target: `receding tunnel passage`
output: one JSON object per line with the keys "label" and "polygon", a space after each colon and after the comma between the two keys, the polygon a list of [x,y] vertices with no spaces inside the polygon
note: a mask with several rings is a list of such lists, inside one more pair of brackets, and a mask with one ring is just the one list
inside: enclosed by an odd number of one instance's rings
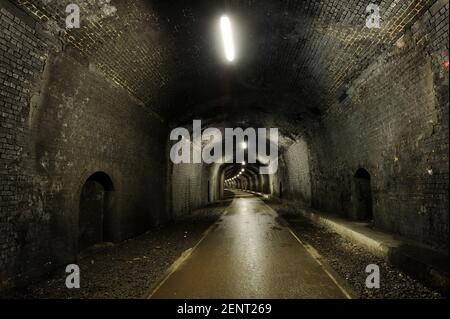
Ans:
{"label": "receding tunnel passage", "polygon": [[266,166],[257,161],[253,164],[244,161],[234,164],[225,164],[221,166],[220,171],[223,176],[224,183],[222,188],[246,190],[263,194],[270,194],[271,192],[268,186],[271,182],[271,177],[267,174],[263,174],[261,169],[266,168]]}
{"label": "receding tunnel passage", "polygon": [[[448,296],[449,203],[448,199],[449,153],[449,5],[447,0],[207,0],[185,1],[163,0],[0,0],[0,296],[19,298],[303,298],[437,299]],[[80,274],[66,274],[66,267],[80,270]]]}

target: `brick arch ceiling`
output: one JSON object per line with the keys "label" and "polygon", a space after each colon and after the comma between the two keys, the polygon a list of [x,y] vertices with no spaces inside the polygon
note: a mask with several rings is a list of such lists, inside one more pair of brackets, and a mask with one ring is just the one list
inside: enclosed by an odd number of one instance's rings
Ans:
{"label": "brick arch ceiling", "polygon": [[[65,43],[79,51],[82,57],[94,65],[108,77],[126,89],[146,107],[162,116],[170,123],[176,124],[190,117],[206,118],[237,114],[274,114],[294,124],[320,116],[332,102],[338,100],[347,89],[350,82],[354,79],[386,48],[393,45],[403,33],[427,8],[427,0],[393,0],[379,1],[383,18],[382,29],[369,29],[365,27],[367,4],[375,1],[359,0],[297,0],[283,1],[261,0],[198,1],[104,0],[77,0],[81,10],[81,29],[64,29],[65,7],[73,0],[12,0],[44,25],[48,32],[59,33]],[[216,33],[219,17],[224,13],[230,15],[234,24],[239,59],[232,66],[224,63]]]}

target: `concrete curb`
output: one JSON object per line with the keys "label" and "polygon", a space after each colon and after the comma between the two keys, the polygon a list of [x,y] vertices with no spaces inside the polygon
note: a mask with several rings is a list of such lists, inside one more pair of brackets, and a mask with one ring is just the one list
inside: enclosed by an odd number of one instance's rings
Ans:
{"label": "concrete curb", "polygon": [[367,224],[343,220],[339,218],[308,210],[300,209],[300,214],[315,223],[325,227],[335,232],[356,244],[365,248],[375,255],[386,260],[386,261],[427,285],[439,291],[446,296],[448,296],[448,287],[449,283],[448,266],[449,257],[444,253],[405,239],[400,239],[391,235],[367,228]]}

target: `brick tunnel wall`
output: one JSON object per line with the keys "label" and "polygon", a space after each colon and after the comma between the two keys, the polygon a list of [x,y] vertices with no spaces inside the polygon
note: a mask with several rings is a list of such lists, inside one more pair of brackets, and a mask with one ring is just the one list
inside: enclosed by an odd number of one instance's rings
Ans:
{"label": "brick tunnel wall", "polygon": [[[166,170],[167,152],[165,142],[168,135],[164,124],[119,86],[110,82],[91,64],[69,48],[62,50],[60,41],[51,34],[42,30],[33,20],[5,2],[0,0],[0,55],[0,83],[2,95],[0,99],[0,268],[0,288],[15,274],[29,275],[73,259],[76,253],[77,233],[77,213],[81,186],[91,173],[101,170],[110,175],[116,189],[117,239],[131,237],[172,216],[180,216],[208,203],[208,180],[210,184],[210,201],[216,200],[214,189],[218,188],[217,172],[204,165],[172,165]],[[443,60],[448,57],[448,2],[436,0],[436,5],[397,42],[396,46],[387,48],[352,84],[345,101],[331,105],[330,111],[310,133],[308,139],[300,139],[289,147],[280,160],[280,170],[272,180],[272,188],[275,194],[279,193],[279,183],[283,184],[283,198],[312,205],[317,208],[346,216],[351,213],[351,187],[353,175],[360,166],[366,168],[372,175],[375,222],[378,226],[442,248],[448,246],[448,70],[443,70]]]}
{"label": "brick tunnel wall", "polygon": [[141,233],[157,222],[165,212],[164,197],[165,146],[163,142],[167,133],[164,124],[116,84],[108,81],[95,68],[69,48],[62,50],[59,40],[49,33],[43,31],[36,22],[6,2],[0,3],[0,91],[2,95],[0,99],[0,269],[0,289],[39,274],[58,265],[74,261],[77,253],[78,214],[81,188],[88,177],[97,171],[108,173],[114,184],[114,208],[115,240],[121,240]]}
{"label": "brick tunnel wall", "polygon": [[348,217],[352,212],[352,196],[351,191],[352,179],[358,168],[364,168],[371,174],[373,199],[374,221],[376,226],[440,248],[448,247],[448,89],[448,69],[443,65],[448,56],[448,1],[437,1],[435,5],[399,39],[395,46],[387,48],[351,85],[348,91],[348,97],[341,103],[336,102],[320,123],[315,128],[309,142],[311,149],[312,199],[314,207]]}
{"label": "brick tunnel wall", "polygon": [[208,203],[208,182],[210,177],[206,165],[200,164],[178,164],[176,165],[170,164],[171,169],[169,173],[169,182],[171,186],[171,198],[169,202],[171,205],[171,209],[170,216],[177,217],[188,214],[193,210],[205,205]]}
{"label": "brick tunnel wall", "polygon": [[[168,205],[168,211],[166,220],[172,218],[177,218],[190,213],[194,210],[213,202],[221,198],[223,189],[221,189],[221,175],[220,164],[179,164],[174,164],[170,162],[169,165],[167,180],[167,187],[168,193],[166,198]],[[173,140],[168,143],[169,149],[174,144]],[[166,151],[169,153],[170,149]],[[192,152],[192,143],[191,150]]]}
{"label": "brick tunnel wall", "polygon": [[295,202],[300,205],[307,206],[311,206],[311,185],[309,159],[309,152],[308,145],[305,138],[299,138],[292,144],[281,154],[279,164],[279,169],[273,180],[273,186],[272,187],[276,196],[280,196],[280,186],[282,190],[282,198]]}

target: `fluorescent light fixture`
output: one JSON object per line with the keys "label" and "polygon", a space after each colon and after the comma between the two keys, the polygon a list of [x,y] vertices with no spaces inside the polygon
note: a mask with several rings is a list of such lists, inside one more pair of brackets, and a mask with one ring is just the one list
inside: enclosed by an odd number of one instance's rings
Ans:
{"label": "fluorescent light fixture", "polygon": [[226,16],[222,16],[220,21],[221,27],[222,36],[223,40],[226,59],[231,62],[234,61],[235,57],[235,53],[233,37],[230,19]]}

